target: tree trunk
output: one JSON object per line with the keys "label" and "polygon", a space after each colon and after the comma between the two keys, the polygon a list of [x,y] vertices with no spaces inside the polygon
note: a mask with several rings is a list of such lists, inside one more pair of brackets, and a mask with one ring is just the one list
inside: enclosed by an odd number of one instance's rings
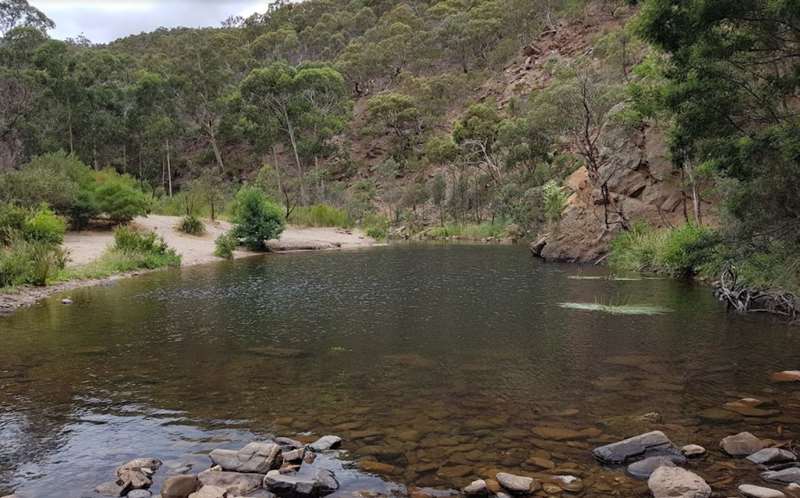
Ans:
{"label": "tree trunk", "polygon": [[70,105],[68,101],[68,137],[70,152],[71,155],[74,154],[74,142],[72,122],[72,111]]}
{"label": "tree trunk", "polygon": [[172,177],[171,166],[170,148],[169,139],[165,140],[166,148],[166,162],[167,172],[168,188],[169,198],[173,197]]}
{"label": "tree trunk", "polygon": [[301,202],[304,206],[307,202],[304,184],[305,182],[302,165],[300,160],[293,126],[287,112],[284,110],[284,116],[286,121],[288,134],[290,139],[297,168],[298,170]]}
{"label": "tree trunk", "polygon": [[215,156],[216,161],[220,169],[220,173],[225,171],[223,159],[218,144],[214,130],[211,124],[209,122],[206,126],[213,152]]}
{"label": "tree trunk", "polygon": [[685,163],[684,168],[687,173],[691,187],[693,212],[695,220],[698,226],[702,226],[702,219],[700,199],[693,171],[692,163],[687,160]]}

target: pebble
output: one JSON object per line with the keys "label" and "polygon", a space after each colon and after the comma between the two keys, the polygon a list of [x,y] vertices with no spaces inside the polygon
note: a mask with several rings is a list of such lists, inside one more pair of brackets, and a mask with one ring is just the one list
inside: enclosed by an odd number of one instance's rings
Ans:
{"label": "pebble", "polygon": [[701,456],[705,454],[707,450],[703,447],[699,445],[694,444],[690,444],[685,446],[681,448],[681,453],[688,458],[696,458]]}
{"label": "pebble", "polygon": [[483,495],[488,493],[487,484],[483,479],[479,479],[474,481],[467,486],[463,488],[464,495]]}
{"label": "pebble", "polygon": [[769,488],[746,484],[738,487],[738,490],[747,497],[752,498],[786,498],[786,496],[783,492]]}
{"label": "pebble", "polygon": [[519,476],[512,474],[501,472],[496,475],[496,479],[503,488],[513,493],[526,493],[535,491],[541,488],[541,485],[531,477]]}
{"label": "pebble", "polygon": [[65,298],[61,300],[61,304],[66,305],[72,305],[74,301],[68,298]]}

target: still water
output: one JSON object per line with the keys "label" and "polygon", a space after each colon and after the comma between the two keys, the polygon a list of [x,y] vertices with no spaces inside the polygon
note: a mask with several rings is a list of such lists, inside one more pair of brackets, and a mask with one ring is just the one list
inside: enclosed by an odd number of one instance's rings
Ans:
{"label": "still water", "polygon": [[[456,488],[494,469],[527,474],[566,472],[584,478],[584,496],[645,496],[646,485],[627,478],[621,470],[601,468],[590,459],[592,446],[652,429],[664,430],[678,445],[698,443],[713,451],[694,467],[716,490],[727,491],[758,472],[751,465],[722,457],[716,448],[721,437],[744,430],[775,439],[800,439],[800,389],[768,382],[772,371],[800,368],[800,330],[760,318],[727,316],[707,288],[666,280],[613,281],[569,278],[604,274],[601,269],[540,263],[521,247],[452,245],[400,245],[352,252],[274,256],[157,273],[71,293],[73,306],[61,306],[59,296],[0,320],[0,495],[14,491],[22,498],[90,496],[94,486],[112,478],[114,467],[134,457],[158,457],[168,464],[159,474],[207,468],[206,452],[216,447],[236,448],[263,435],[337,434],[345,438],[343,462],[372,459],[395,466],[389,481],[408,486]],[[698,415],[744,395],[776,400],[782,413],[770,418],[716,417],[712,422]],[[671,311],[653,316],[625,316],[562,308],[564,302],[656,305]],[[344,477],[346,491],[381,488],[383,480],[354,470]],[[590,437],[556,437],[541,427],[572,431],[595,429]],[[554,463],[555,469],[541,468],[541,458]],[[657,411],[657,419],[635,417]]]}

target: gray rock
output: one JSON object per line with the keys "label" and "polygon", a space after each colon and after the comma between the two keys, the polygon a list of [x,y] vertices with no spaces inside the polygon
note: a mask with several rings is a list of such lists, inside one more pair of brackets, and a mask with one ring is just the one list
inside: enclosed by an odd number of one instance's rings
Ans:
{"label": "gray rock", "polygon": [[275,443],[279,445],[283,448],[294,449],[298,449],[304,447],[303,443],[293,439],[286,437],[278,437],[274,439]]}
{"label": "gray rock", "polygon": [[508,473],[501,472],[496,475],[496,479],[503,488],[513,493],[528,493],[538,490],[541,486],[539,482],[530,477],[520,476]]}
{"label": "gray rock", "polygon": [[267,473],[263,481],[263,486],[270,491],[280,494],[293,494],[303,496],[313,496],[317,494],[318,490],[318,482],[314,479],[303,478],[292,475],[285,475],[276,470]]}
{"label": "gray rock", "polygon": [[321,494],[328,494],[337,491],[340,485],[333,472],[327,469],[320,469],[315,476],[315,481],[317,482],[317,486]]}
{"label": "gray rock", "polygon": [[682,465],[686,463],[686,459],[683,456],[672,455],[668,456],[657,456],[649,457],[631,464],[626,468],[629,475],[636,479],[643,480],[647,480],[655,470],[662,466],[671,466]]}
{"label": "gray rock", "polygon": [[783,492],[769,488],[751,485],[742,485],[738,487],[739,492],[745,496],[751,498],[786,498],[786,496]]}
{"label": "gray rock", "polygon": [[303,460],[305,453],[305,448],[300,448],[287,451],[283,451],[283,458],[284,462],[298,462]]}
{"label": "gray rock", "polygon": [[263,474],[251,473],[240,473],[208,470],[200,473],[197,477],[202,485],[222,488],[234,495],[246,495],[260,488],[263,480]]}
{"label": "gray rock", "polygon": [[800,468],[796,467],[791,467],[782,470],[774,471],[768,471],[761,473],[761,478],[767,481],[789,484],[793,483],[800,484]]}
{"label": "gray rock", "polygon": [[142,489],[136,489],[138,490],[133,490],[129,492],[126,496],[128,497],[126,498],[150,498],[152,497],[152,493],[150,491]]}
{"label": "gray rock", "polygon": [[197,476],[191,475],[180,475],[168,477],[165,481],[161,489],[162,498],[186,498],[191,494],[198,490],[201,484]]}
{"label": "gray rock", "polygon": [[688,458],[696,458],[701,456],[705,454],[707,450],[703,447],[699,445],[694,444],[690,444],[685,446],[681,448],[681,453]]}
{"label": "gray rock", "polygon": [[73,304],[73,300],[72,300],[68,298],[65,298],[61,300],[61,303],[64,305],[69,305]]}
{"label": "gray rock", "polygon": [[213,462],[224,470],[229,471],[245,473],[257,473],[264,474],[269,471],[280,467],[282,463],[281,447],[275,443],[255,442],[249,444],[237,451],[232,450],[216,449],[211,452],[209,456]]}
{"label": "gray rock", "polygon": [[720,446],[728,455],[736,457],[745,457],[757,452],[765,447],[765,443],[749,432],[743,432],[738,434],[726,437],[721,440]]}
{"label": "gray rock", "polygon": [[603,463],[610,464],[624,464],[636,458],[664,453],[678,453],[678,451],[664,433],[660,431],[654,431],[643,434],[621,441],[593,449],[593,454],[595,458]]}
{"label": "gray rock", "polygon": [[128,484],[123,485],[115,481],[111,481],[98,485],[94,490],[99,494],[105,496],[111,496],[116,497],[125,496],[126,492],[131,488]]}
{"label": "gray rock", "polygon": [[796,461],[797,459],[796,455],[790,451],[777,448],[765,448],[748,456],[747,459],[753,463],[763,465]]}
{"label": "gray rock", "polygon": [[128,490],[133,489],[148,489],[152,484],[151,476],[161,467],[162,463],[160,460],[147,458],[139,458],[128,462],[116,469],[116,473],[119,484]]}
{"label": "gray rock", "polygon": [[474,481],[468,485],[462,490],[465,495],[483,495],[488,494],[488,489],[486,483],[483,479],[479,479]]}
{"label": "gray rock", "polygon": [[711,489],[705,481],[697,475],[689,471],[679,467],[662,466],[654,471],[648,481],[648,486],[654,497],[655,498],[708,498],[711,494]]}
{"label": "gray rock", "polygon": [[316,452],[320,452],[328,450],[337,448],[341,444],[342,440],[340,437],[333,435],[327,435],[320,438],[309,446],[312,450]]}
{"label": "gray rock", "polygon": [[228,492],[223,488],[215,486],[204,486],[199,490],[188,497],[191,498],[228,498]]}

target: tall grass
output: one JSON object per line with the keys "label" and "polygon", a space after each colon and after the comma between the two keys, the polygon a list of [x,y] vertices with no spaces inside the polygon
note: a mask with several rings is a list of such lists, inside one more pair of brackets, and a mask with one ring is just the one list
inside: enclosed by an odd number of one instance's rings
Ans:
{"label": "tall grass", "polygon": [[489,238],[501,238],[507,235],[507,230],[508,225],[501,223],[491,223],[488,222],[479,224],[447,224],[443,226],[431,228],[425,231],[423,235],[428,238],[437,239],[457,238],[473,240],[479,240]]}
{"label": "tall grass", "polygon": [[302,207],[298,207],[293,210],[289,220],[291,224],[308,227],[339,227],[346,228],[354,225],[345,211],[326,204],[318,204],[312,206]]}

